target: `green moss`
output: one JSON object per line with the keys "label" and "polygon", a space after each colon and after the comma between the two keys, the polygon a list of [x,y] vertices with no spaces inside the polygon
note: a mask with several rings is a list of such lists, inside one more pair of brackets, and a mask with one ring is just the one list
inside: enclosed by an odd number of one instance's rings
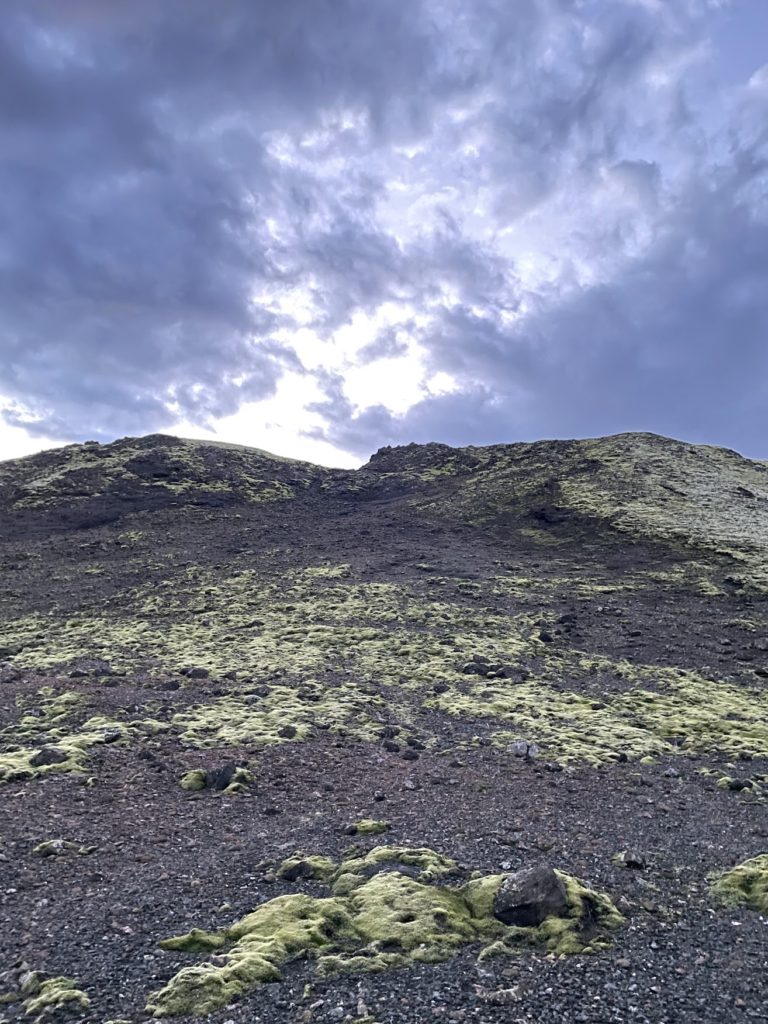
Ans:
{"label": "green moss", "polygon": [[86,846],[58,839],[44,841],[34,847],[32,852],[36,855],[43,857],[59,856],[68,853],[74,853],[80,855],[87,855],[93,853],[98,848],[95,846]]}
{"label": "green moss", "polygon": [[284,459],[256,449],[201,440],[190,440],[158,435],[143,438],[125,438],[109,445],[74,445],[0,465],[0,486],[7,482],[13,485],[13,504],[18,508],[46,507],[66,499],[76,505],[85,492],[90,496],[116,491],[139,496],[143,492],[163,493],[181,499],[213,494],[253,503],[290,499],[308,486],[311,480],[322,480],[331,475],[330,471],[294,460]]}
{"label": "green moss", "polygon": [[37,1020],[42,1020],[62,1009],[87,1011],[91,1005],[91,1001],[85,992],[78,988],[76,982],[66,977],[45,978],[40,972],[32,972],[23,980],[21,992],[25,1016],[35,1016]]}
{"label": "green moss", "polygon": [[[672,586],[697,586],[705,569],[696,562],[661,572],[635,573],[614,581],[553,563],[552,574],[540,578],[502,571],[481,581],[431,574],[406,583],[360,583],[350,578],[348,565],[332,565],[268,574],[251,570],[229,574],[196,565],[97,603],[93,612],[20,617],[4,624],[9,646],[20,649],[13,660],[19,666],[54,668],[86,658],[105,658],[114,668],[149,672],[204,664],[217,684],[230,669],[254,679],[254,687],[232,682],[227,693],[209,699],[203,686],[198,701],[156,727],[197,748],[254,747],[307,740],[325,730],[363,741],[378,741],[383,725],[397,723],[406,735],[416,729],[429,749],[442,742],[440,728],[431,735],[421,716],[425,707],[464,720],[485,720],[497,748],[522,738],[537,743],[543,757],[564,764],[604,764],[626,757],[636,760],[674,754],[759,757],[768,754],[768,694],[756,688],[725,683],[671,666],[638,665],[567,647],[566,635],[550,646],[539,639],[541,614],[519,609],[548,603],[567,592],[598,595],[607,589],[657,587],[662,576]],[[463,676],[460,666],[475,652],[533,673],[524,682]],[[27,762],[16,757],[24,729],[39,729],[30,715],[12,728],[0,768],[23,773]],[[621,689],[603,688],[596,703],[592,673],[622,678]],[[491,467],[495,455],[475,453],[479,466]],[[72,731],[50,720],[47,735]],[[255,684],[269,680],[270,692],[260,696]]]}
{"label": "green moss", "polygon": [[280,980],[279,966],[290,958],[329,945],[349,929],[349,920],[340,901],[331,899],[317,900],[304,895],[282,896],[269,902],[220,935],[222,942],[232,943],[224,963],[184,968],[162,989],[150,996],[146,1010],[157,1017],[181,1015],[202,1016],[230,1003],[245,992],[263,983]]}
{"label": "green moss", "polygon": [[420,882],[429,884],[455,876],[458,869],[455,861],[428,848],[414,848],[398,846],[379,846],[363,854],[344,858],[330,880],[334,894],[347,894],[360,884],[371,872],[384,868],[396,869],[400,864],[416,872],[415,878]]}
{"label": "green moss", "polygon": [[225,944],[225,937],[220,933],[206,932],[200,929],[193,928],[189,933],[178,937],[168,939],[159,943],[161,949],[186,952],[204,952],[219,949]]}
{"label": "green moss", "polygon": [[492,916],[492,900],[504,875],[474,879],[463,886],[450,887],[436,883],[457,872],[456,863],[428,849],[378,847],[364,856],[349,858],[336,865],[325,858],[290,858],[277,871],[282,876],[316,877],[332,886],[332,895],[322,899],[299,894],[275,898],[225,930],[212,933],[196,930],[161,943],[168,950],[197,952],[219,950],[211,962],[183,969],[148,1000],[147,1011],[158,1017],[211,1013],[260,984],[279,980],[281,965],[302,955],[316,960],[318,974],[378,971],[414,963],[434,963],[447,959],[463,944],[494,941],[493,952],[501,952],[500,943],[507,942],[507,952],[521,945],[537,945],[559,954],[590,951],[605,942],[605,929],[616,927],[622,919],[607,896],[590,891],[577,880],[563,874],[569,905],[567,918],[545,920],[537,929],[507,928]]}
{"label": "green moss", "polygon": [[391,826],[388,821],[371,819],[364,819],[357,822],[355,826],[355,831],[360,835],[377,835],[388,831]]}
{"label": "green moss", "polygon": [[200,769],[196,769],[188,772],[183,775],[180,784],[182,789],[189,791],[199,791],[205,789],[207,782],[207,771]]}
{"label": "green moss", "polygon": [[[428,699],[427,704],[463,718],[479,717],[514,723],[514,730],[501,730],[493,737],[497,746],[505,746],[517,739],[535,740],[545,757],[564,763],[584,762],[596,765],[618,759],[622,755],[649,763],[662,754],[701,754],[768,756],[768,693],[706,679],[696,673],[599,659],[581,660],[581,671],[597,665],[600,669],[654,688],[638,685],[614,697],[606,697],[595,706],[594,698],[565,690],[556,680],[533,679],[512,685],[506,680],[482,680],[461,693],[453,691]],[[579,663],[567,654],[562,659],[562,668]]]}
{"label": "green moss", "polygon": [[495,896],[505,876],[501,874],[496,875],[482,876],[471,879],[463,888],[464,898],[474,918],[481,919],[491,918],[493,912],[492,909]]}
{"label": "green moss", "polygon": [[277,876],[281,878],[294,879],[299,877],[319,880],[327,883],[337,873],[337,866],[330,858],[314,855],[306,856],[298,853],[284,860],[277,870]]}
{"label": "green moss", "polygon": [[17,697],[16,704],[23,713],[14,725],[0,731],[0,740],[4,741],[9,740],[14,742],[38,740],[42,743],[50,744],[66,732],[66,726],[87,707],[88,701],[81,693],[66,691],[56,694],[51,686],[40,688],[33,696]]}
{"label": "green moss", "polygon": [[335,566],[323,566],[309,567],[303,570],[305,576],[310,579],[340,579],[349,577],[351,569],[350,564],[343,564]]}
{"label": "green moss", "polygon": [[742,863],[732,869],[717,876],[712,885],[713,892],[725,904],[731,906],[744,906],[768,915],[768,854],[763,854]]}
{"label": "green moss", "polygon": [[33,778],[52,773],[78,771],[84,771],[91,748],[99,745],[119,741],[128,737],[130,729],[123,724],[100,716],[96,716],[87,720],[77,731],[65,734],[58,731],[55,738],[55,747],[65,755],[65,759],[54,764],[36,765],[31,763],[39,751],[39,745],[13,750],[0,754],[0,783],[17,779]]}

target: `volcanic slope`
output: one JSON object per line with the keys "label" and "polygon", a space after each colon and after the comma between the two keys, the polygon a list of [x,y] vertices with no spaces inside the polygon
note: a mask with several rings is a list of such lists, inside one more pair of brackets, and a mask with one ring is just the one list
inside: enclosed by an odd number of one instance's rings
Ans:
{"label": "volcanic slope", "polygon": [[[330,470],[247,448],[157,435],[73,446],[0,464],[0,794],[3,807],[0,885],[6,968],[0,979],[0,1020],[69,1018],[138,1022],[153,1016],[240,1022],[584,1021],[683,1022],[765,1019],[768,980],[768,465],[728,452],[642,433],[605,438],[455,449],[437,443],[382,449],[357,471]],[[532,867],[555,902],[519,896]]]}

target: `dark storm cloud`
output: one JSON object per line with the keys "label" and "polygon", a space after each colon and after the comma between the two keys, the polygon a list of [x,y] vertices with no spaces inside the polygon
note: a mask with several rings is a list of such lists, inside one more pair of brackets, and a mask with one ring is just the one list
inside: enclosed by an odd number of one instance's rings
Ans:
{"label": "dark storm cloud", "polygon": [[40,417],[37,430],[68,434],[146,430],[169,419],[169,408],[198,421],[234,411],[242,401],[271,394],[285,363],[295,362],[290,349],[271,340],[277,319],[254,302],[254,291],[303,280],[317,264],[332,287],[323,290],[328,320],[341,318],[333,296],[336,279],[345,274],[351,283],[347,306],[370,301],[387,288],[369,273],[392,274],[389,240],[344,223],[343,211],[331,211],[333,227],[321,254],[310,236],[307,251],[283,251],[264,225],[276,209],[298,224],[313,205],[313,196],[264,153],[269,132],[302,131],[317,125],[326,110],[362,105],[377,136],[392,138],[418,131],[420,83],[434,62],[416,11],[381,2],[201,2],[111,4],[34,2],[5,3],[0,20],[0,100],[4,153],[0,177],[0,389]]}
{"label": "dark storm cloud", "polygon": [[312,432],[361,455],[386,442],[435,439],[463,443],[644,428],[758,449],[764,432],[763,351],[766,320],[765,87],[748,90],[729,63],[728,77],[744,94],[718,111],[702,87],[695,56],[714,46],[724,7],[706,0],[681,0],[673,5],[645,0],[412,0],[284,0],[279,4],[250,0],[135,2],[8,0],[0,17],[0,110],[5,158],[0,168],[0,394],[16,402],[5,418],[51,436],[105,436],[156,429],[182,418],[205,424],[273,393],[284,372],[304,372],[291,344],[291,332],[305,324],[323,341],[361,312],[373,315],[388,303],[406,310],[405,323],[387,326],[356,354],[360,364],[416,352],[429,372],[452,375],[452,394],[429,393],[403,416],[394,416],[385,394],[353,403],[340,364],[314,373],[326,397],[314,406],[324,422]]}

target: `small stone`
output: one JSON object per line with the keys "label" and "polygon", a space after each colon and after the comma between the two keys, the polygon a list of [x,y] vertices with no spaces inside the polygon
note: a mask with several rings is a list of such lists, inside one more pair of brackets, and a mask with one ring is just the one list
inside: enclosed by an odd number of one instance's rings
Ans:
{"label": "small stone", "polygon": [[523,740],[519,740],[512,743],[508,749],[514,756],[530,760],[536,757],[539,752],[539,747],[534,743]]}
{"label": "small stone", "polygon": [[406,761],[414,761],[419,759],[419,754],[415,749],[409,748],[402,753],[402,759]]}
{"label": "small stone", "polygon": [[636,851],[630,850],[624,850],[614,858],[615,863],[628,869],[633,870],[644,870],[647,866],[647,861],[645,857]]}
{"label": "small stone", "polygon": [[279,728],[277,732],[281,738],[292,739],[297,735],[297,728],[292,725],[284,725]]}
{"label": "small stone", "polygon": [[209,670],[201,667],[193,667],[183,670],[183,674],[191,679],[206,679],[210,676]]}

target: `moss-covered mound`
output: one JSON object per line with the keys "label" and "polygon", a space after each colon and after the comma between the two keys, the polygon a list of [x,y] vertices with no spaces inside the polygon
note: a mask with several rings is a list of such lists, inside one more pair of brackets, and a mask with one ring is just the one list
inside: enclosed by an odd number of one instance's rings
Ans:
{"label": "moss-covered mound", "polygon": [[744,906],[768,914],[768,854],[763,854],[742,863],[730,870],[721,874],[713,883],[713,892],[725,903],[730,906]]}
{"label": "moss-covered mound", "polygon": [[[144,437],[127,437],[105,446],[90,441],[0,464],[0,510],[46,509],[67,501],[69,522],[78,522],[78,517],[106,510],[98,500],[118,497],[127,508],[160,508],[172,503],[215,505],[236,502],[260,503],[291,499],[314,484],[334,477],[334,471],[243,446],[157,434]],[[140,536],[127,537],[127,543],[139,542]]]}
{"label": "moss-covered mound", "polygon": [[381,971],[415,962],[432,963],[446,960],[463,944],[483,942],[482,956],[501,954],[528,945],[559,953],[591,952],[606,945],[605,932],[621,923],[621,917],[608,896],[589,890],[579,880],[558,872],[567,892],[567,913],[562,917],[545,919],[537,928],[507,927],[493,916],[493,900],[505,875],[477,876],[462,884],[447,884],[459,874],[456,863],[428,849],[377,847],[366,855],[335,863],[328,858],[295,856],[282,864],[279,873],[283,878],[313,878],[329,886],[330,896],[319,898],[303,894],[276,897],[225,930],[209,933],[198,929],[160,943],[164,949],[214,953],[209,962],[183,969],[148,1000],[147,1010],[157,1017],[206,1014],[226,1005],[259,984],[280,980],[280,966],[301,955],[315,959],[319,973]]}
{"label": "moss-covered mound", "polygon": [[41,971],[27,971],[18,978],[18,990],[8,994],[0,994],[0,1003],[20,1003],[26,1017],[32,1017],[37,1022],[42,1022],[64,1011],[83,1014],[91,1008],[91,1001],[86,992],[79,988],[77,982],[64,976],[48,977]]}
{"label": "moss-covered mound", "polygon": [[528,519],[533,529],[557,526],[604,528],[630,536],[663,539],[678,545],[728,554],[740,563],[740,583],[763,593],[768,585],[768,471],[764,463],[749,460],[730,450],[686,443],[650,433],[627,433],[594,439],[524,443],[455,449],[443,444],[411,445],[379,450],[354,476],[353,488],[374,493],[411,490],[413,505],[441,516],[488,524]]}

